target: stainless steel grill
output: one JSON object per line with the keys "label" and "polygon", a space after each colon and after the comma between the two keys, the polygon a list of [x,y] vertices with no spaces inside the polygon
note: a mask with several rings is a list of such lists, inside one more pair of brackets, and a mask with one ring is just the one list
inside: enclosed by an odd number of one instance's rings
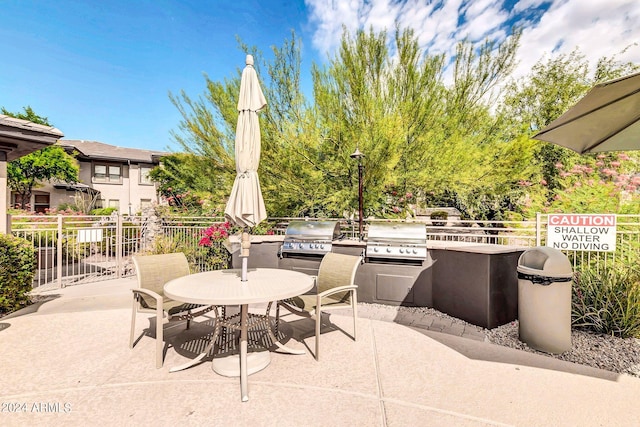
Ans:
{"label": "stainless steel grill", "polygon": [[366,257],[372,259],[388,259],[396,261],[421,261],[427,259],[427,249],[426,245],[427,235],[425,225],[420,223],[405,223],[373,222],[369,226],[366,250]]}
{"label": "stainless steel grill", "polygon": [[332,251],[332,240],[341,239],[339,221],[292,221],[288,226],[285,233],[285,238],[280,250],[281,256],[302,254],[303,255],[322,255]]}

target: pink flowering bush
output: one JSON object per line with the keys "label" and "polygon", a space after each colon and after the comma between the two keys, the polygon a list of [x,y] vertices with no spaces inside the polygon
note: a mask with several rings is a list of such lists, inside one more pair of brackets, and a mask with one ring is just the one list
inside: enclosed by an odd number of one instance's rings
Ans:
{"label": "pink flowering bush", "polygon": [[585,157],[583,162],[569,167],[559,162],[555,164],[560,176],[560,185],[541,208],[542,212],[609,213],[640,213],[640,178],[638,160],[626,153],[598,154],[595,158]]}
{"label": "pink flowering bush", "polygon": [[231,257],[223,243],[229,236],[232,228],[228,221],[223,223],[216,223],[207,228],[203,231],[198,244],[200,250],[197,255],[197,262],[207,270],[225,269],[230,267],[231,261]]}
{"label": "pink flowering bush", "polygon": [[415,208],[416,198],[412,192],[403,192],[394,187],[387,187],[384,196],[385,203],[384,204],[383,211],[378,214],[385,217],[396,217],[401,218],[406,217],[408,213],[412,214]]}
{"label": "pink flowering bush", "polygon": [[229,231],[231,228],[231,224],[228,222],[214,224],[203,231],[203,236],[199,242],[199,246],[211,247],[214,243],[223,241],[229,237]]}

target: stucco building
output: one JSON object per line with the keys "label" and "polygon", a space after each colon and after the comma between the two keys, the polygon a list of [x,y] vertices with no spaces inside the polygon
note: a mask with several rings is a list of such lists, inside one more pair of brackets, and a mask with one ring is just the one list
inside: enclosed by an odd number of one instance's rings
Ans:
{"label": "stucco building", "polygon": [[[95,202],[93,207],[114,207],[122,214],[136,214],[149,205],[160,202],[156,185],[149,178],[148,174],[151,169],[159,165],[160,157],[169,153],[139,149],[120,147],[94,141],[61,139],[56,144],[75,156],[80,168],[78,183],[43,183],[44,185],[34,189],[29,205],[32,211],[40,212],[63,205],[78,205],[79,198],[83,198],[85,205],[92,198]],[[20,203],[19,194],[12,193],[10,203],[14,206]]]}

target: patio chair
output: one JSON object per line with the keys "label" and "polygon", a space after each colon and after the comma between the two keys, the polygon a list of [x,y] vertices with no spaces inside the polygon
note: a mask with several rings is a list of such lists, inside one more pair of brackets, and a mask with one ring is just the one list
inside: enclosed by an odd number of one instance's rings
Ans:
{"label": "patio chair", "polygon": [[186,257],[182,252],[156,255],[136,255],[132,257],[137,272],[138,288],[132,289],[133,295],[133,306],[130,339],[130,348],[134,347],[134,338],[136,317],[137,313],[146,313],[155,314],[156,320],[156,367],[161,368],[163,364],[163,353],[164,343],[163,334],[164,324],[168,322],[186,320],[186,327],[189,328],[191,319],[197,317],[215,309],[215,306],[188,304],[172,300],[164,296],[163,287],[170,280],[190,274],[190,270]]}
{"label": "patio chair", "polygon": [[279,310],[281,306],[295,314],[310,318],[315,317],[315,359],[319,361],[319,352],[320,330],[322,322],[322,312],[332,309],[350,307],[352,311],[353,321],[353,339],[356,340],[357,328],[357,286],[354,282],[357,269],[362,261],[362,257],[333,253],[327,253],[323,258],[320,265],[316,283],[317,289],[316,294],[306,294],[277,302],[276,310],[276,329],[279,322]]}

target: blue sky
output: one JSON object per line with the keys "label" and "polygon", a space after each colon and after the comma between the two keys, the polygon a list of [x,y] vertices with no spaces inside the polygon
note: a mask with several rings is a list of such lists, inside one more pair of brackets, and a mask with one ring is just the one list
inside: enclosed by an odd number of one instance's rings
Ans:
{"label": "blue sky", "polygon": [[237,36],[248,45],[255,45],[268,56],[272,46],[281,46],[293,29],[302,40],[303,83],[310,84],[309,68],[312,62],[322,62],[335,51],[344,25],[352,32],[360,28],[393,29],[395,21],[415,29],[421,45],[431,53],[452,53],[456,42],[466,37],[478,42],[487,37],[501,40],[508,36],[510,27],[516,23],[524,28],[516,77],[524,75],[543,56],[570,52],[578,45],[592,62],[603,55],[612,56],[631,46],[620,59],[640,63],[640,3],[636,0],[445,0],[269,0],[255,1],[85,0],[0,0],[0,36],[3,62],[0,66],[0,106],[15,112],[28,105],[62,131],[67,139],[95,140],[113,145],[158,150],[177,150],[169,132],[178,128],[180,116],[167,94],[183,91],[194,98],[205,91],[203,72],[215,81],[231,77],[244,66],[244,53],[238,49]]}

